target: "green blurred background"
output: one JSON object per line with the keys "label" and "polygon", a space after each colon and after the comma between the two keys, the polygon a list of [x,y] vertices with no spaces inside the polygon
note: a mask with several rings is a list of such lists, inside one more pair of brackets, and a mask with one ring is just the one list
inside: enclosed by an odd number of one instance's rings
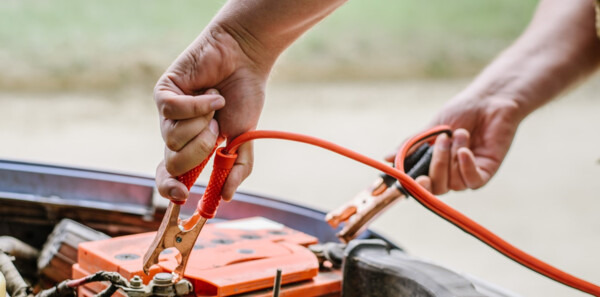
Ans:
{"label": "green blurred background", "polygon": [[[152,85],[168,65],[198,34],[225,1],[210,0],[151,1],[143,0],[129,1],[107,0],[80,1],[74,0],[42,1],[0,0],[0,64],[3,70],[0,74],[0,88],[7,90],[34,90],[95,89],[118,88],[135,84]],[[512,41],[525,27],[535,7],[536,0],[459,0],[451,1],[383,0],[369,1],[354,0],[347,3],[295,43],[280,59],[273,77],[278,81],[388,80],[404,78],[443,78],[472,76]]]}

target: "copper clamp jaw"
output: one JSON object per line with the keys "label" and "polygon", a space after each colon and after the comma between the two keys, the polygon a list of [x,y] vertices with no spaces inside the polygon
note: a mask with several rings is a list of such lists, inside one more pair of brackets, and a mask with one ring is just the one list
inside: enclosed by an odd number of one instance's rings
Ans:
{"label": "copper clamp jaw", "polygon": [[[179,220],[181,205],[170,202],[157,233],[149,248],[144,256],[143,263],[143,270],[147,275],[151,266],[158,263],[160,253],[164,250],[170,248],[176,248],[179,252],[178,265],[173,272],[175,282],[179,281],[183,276],[190,254],[201,231],[207,220],[214,218],[221,199],[221,192],[227,178],[237,158],[237,154],[228,154],[224,152],[224,148],[219,148],[215,145],[216,154],[209,182],[200,201],[197,206],[196,210],[192,216],[185,220]],[[202,170],[205,166],[209,158],[207,158],[199,165],[182,176],[177,178],[184,183],[189,190]]]}
{"label": "copper clamp jaw", "polygon": [[143,271],[148,275],[151,266],[158,263],[160,253],[164,250],[170,248],[174,248],[179,251],[179,255],[177,259],[179,264],[173,271],[174,277],[174,282],[179,281],[183,276],[189,257],[197,239],[207,219],[203,217],[197,212],[191,217],[186,220],[180,220],[179,216],[181,205],[170,202],[162,222],[155,237],[143,258]]}
{"label": "copper clamp jaw", "polygon": [[380,177],[369,187],[356,195],[354,198],[326,215],[325,219],[333,228],[337,228],[342,222],[346,222],[344,226],[337,234],[341,241],[346,243],[355,238],[367,227],[369,223],[392,204],[405,196],[398,187],[386,185],[385,177]]}
{"label": "copper clamp jaw", "polygon": [[[364,231],[370,222],[400,198],[408,197],[408,194],[396,180],[391,176],[383,174],[369,187],[358,194],[351,200],[326,215],[325,219],[333,228],[337,228],[343,221],[345,223],[344,227],[337,234],[341,241],[346,243],[355,238],[363,231]],[[427,143],[424,143],[411,154],[405,161],[405,167],[408,168],[408,175],[415,178],[421,175],[427,175],[429,170],[429,166],[433,153],[433,147]]]}

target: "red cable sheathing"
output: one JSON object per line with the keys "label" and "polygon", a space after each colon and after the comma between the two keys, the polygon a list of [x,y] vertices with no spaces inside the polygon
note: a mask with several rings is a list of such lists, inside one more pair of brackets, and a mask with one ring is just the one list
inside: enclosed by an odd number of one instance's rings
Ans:
{"label": "red cable sheathing", "polygon": [[193,185],[204,168],[207,164],[211,157],[214,153],[217,148],[218,144],[219,143],[216,143],[209,155],[203,160],[200,164],[189,171],[182,175],[176,178],[186,186],[189,191]]}
{"label": "red cable sheathing", "polygon": [[415,136],[404,145],[397,159],[398,169],[393,168],[383,163],[333,143],[311,136],[279,131],[252,131],[244,133],[227,145],[224,154],[235,154],[240,145],[246,142],[258,139],[282,139],[310,144],[335,152],[377,169],[398,179],[404,188],[410,192],[419,202],[432,211],[467,232],[511,259],[545,276],[571,287],[596,296],[600,296],[600,287],[562,271],[518,249],[476,222],[444,203],[421,186],[403,172],[403,158],[413,144],[422,140],[428,136],[442,133],[448,130],[448,126],[440,126]]}
{"label": "red cable sheathing", "polygon": [[221,192],[224,185],[231,170],[235,163],[237,156],[235,153],[230,155],[223,153],[224,148],[219,148],[216,152],[212,172],[207,186],[201,200],[197,205],[197,212],[203,217],[209,219],[213,218],[215,215],[221,199]]}
{"label": "red cable sheathing", "polygon": [[[600,287],[571,275],[536,258],[528,254],[507,242],[484,227],[444,203],[421,186],[412,179],[408,182],[403,179],[399,179],[402,186],[418,200],[428,208],[445,219],[456,225],[506,256],[528,268],[563,284],[596,296],[600,295]],[[404,143],[396,157],[395,163],[398,170],[404,172],[404,160],[411,148],[429,135],[436,134],[448,128],[441,126],[416,135]]]}

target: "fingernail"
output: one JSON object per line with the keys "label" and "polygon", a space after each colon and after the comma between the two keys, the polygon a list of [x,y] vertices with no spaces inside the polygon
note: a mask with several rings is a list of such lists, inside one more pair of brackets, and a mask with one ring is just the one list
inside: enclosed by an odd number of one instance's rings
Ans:
{"label": "fingernail", "polygon": [[212,133],[217,136],[219,135],[219,128],[217,122],[215,120],[211,120],[211,121],[209,125],[209,129],[211,132]]}
{"label": "fingernail", "polygon": [[225,101],[223,97],[217,97],[219,98],[215,98],[210,104],[211,109],[216,110],[221,108],[224,107],[225,103]]}
{"label": "fingernail", "polygon": [[444,151],[448,151],[450,149],[451,143],[451,142],[449,138],[446,134],[443,134],[439,136],[441,138],[440,143],[440,150]]}
{"label": "fingernail", "polygon": [[217,89],[211,88],[212,89],[208,89],[206,92],[206,94],[219,94],[219,91]]}
{"label": "fingernail", "polygon": [[[170,190],[169,194],[169,198],[173,199],[171,200],[176,200],[182,203],[185,198],[185,195],[180,188],[174,188]],[[177,201],[172,201],[175,202]]]}

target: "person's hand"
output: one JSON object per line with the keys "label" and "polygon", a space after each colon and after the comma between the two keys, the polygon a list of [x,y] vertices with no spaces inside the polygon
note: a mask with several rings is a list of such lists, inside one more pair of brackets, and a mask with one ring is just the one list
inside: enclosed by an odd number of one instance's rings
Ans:
{"label": "person's hand", "polygon": [[437,137],[429,172],[429,176],[421,176],[417,178],[417,182],[436,195],[444,194],[450,190],[458,191],[467,189],[477,189],[486,184],[497,171],[508,151],[522,117],[519,112],[519,105],[509,98],[491,97],[480,99],[455,99],[448,102],[431,122],[431,126],[444,124],[449,126],[454,130],[451,138],[443,134]]}
{"label": "person's hand", "polygon": [[[224,30],[213,26],[205,30],[175,61],[160,78],[154,90],[154,97],[160,114],[160,128],[165,144],[165,155],[156,172],[156,182],[159,193],[170,200],[181,201],[187,199],[189,193],[187,188],[175,178],[194,168],[208,156],[217,141],[234,138],[244,132],[255,129],[263,105],[265,83],[270,69],[251,59],[246,55],[240,43]],[[230,200],[238,186],[251,173],[253,156],[251,143],[239,147],[237,160],[222,191],[223,199]]]}

